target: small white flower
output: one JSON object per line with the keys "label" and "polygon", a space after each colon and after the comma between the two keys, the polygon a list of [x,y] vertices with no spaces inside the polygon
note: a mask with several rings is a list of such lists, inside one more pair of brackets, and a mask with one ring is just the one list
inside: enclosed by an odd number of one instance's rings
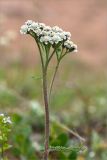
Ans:
{"label": "small white flower", "polygon": [[49,34],[50,33],[44,30],[40,32],[42,33],[41,34],[44,36],[48,36]]}
{"label": "small white flower", "polygon": [[4,117],[4,114],[2,113],[1,112],[0,117]]}
{"label": "small white flower", "polygon": [[51,30],[52,31],[48,32],[49,36],[52,37],[56,35],[56,33]]}
{"label": "small white flower", "polygon": [[21,34],[26,34],[28,30],[28,26],[26,25],[22,25],[20,31]]}
{"label": "small white flower", "polygon": [[63,30],[57,26],[53,26],[55,27],[52,27],[52,30],[57,33],[58,32],[62,32]]}
{"label": "small white flower", "polygon": [[7,123],[11,124],[12,122],[10,118],[11,117],[4,117],[3,119],[3,123]]}
{"label": "small white flower", "polygon": [[72,42],[73,41],[68,40],[64,42],[64,47],[65,47],[70,50],[72,51],[72,48],[74,52],[78,52],[77,47],[77,45]]}
{"label": "small white flower", "polygon": [[43,36],[40,38],[40,42],[45,42],[43,43],[48,44],[50,40],[50,37],[48,36]]}
{"label": "small white flower", "polygon": [[30,31],[34,32],[40,42],[45,44],[47,45],[49,43],[53,45],[54,44],[58,44],[60,41],[63,45],[61,46],[64,47],[67,49],[67,52],[71,52],[69,51],[73,52],[71,51],[77,52],[77,45],[72,42],[71,39],[71,33],[69,32],[64,31],[60,28],[57,26],[52,26],[54,27],[47,26],[43,23],[33,22],[35,21],[29,20],[28,21],[24,23],[26,24],[22,26],[20,32],[22,33],[20,34],[25,34],[29,33],[30,35],[30,32],[28,31]]}
{"label": "small white flower", "polygon": [[39,23],[39,27],[44,28],[46,25],[43,23]]}
{"label": "small white flower", "polygon": [[57,35],[54,35],[52,38],[52,41],[57,44],[59,42],[63,40]]}
{"label": "small white flower", "polygon": [[77,45],[75,44],[73,44],[74,50],[74,52],[78,52]]}
{"label": "small white flower", "polygon": [[72,49],[70,48],[74,45],[72,41],[68,40],[64,42],[64,46],[68,49]]}
{"label": "small white flower", "polygon": [[71,33],[69,32],[64,32],[65,36],[67,36],[67,38],[71,38]]}
{"label": "small white flower", "polygon": [[41,29],[36,29],[38,30],[34,30],[34,31],[37,35],[38,36],[42,34]]}
{"label": "small white flower", "polygon": [[25,22],[26,25],[30,25],[34,22],[31,20],[29,20]]}
{"label": "small white flower", "polygon": [[66,34],[65,36],[64,32],[60,33],[57,33],[62,40],[66,40]]}
{"label": "small white flower", "polygon": [[39,28],[39,27],[38,23],[34,22],[33,22],[30,27],[31,29],[35,30]]}
{"label": "small white flower", "polygon": [[44,31],[50,31],[51,29],[51,27],[49,26],[45,26],[44,29]]}

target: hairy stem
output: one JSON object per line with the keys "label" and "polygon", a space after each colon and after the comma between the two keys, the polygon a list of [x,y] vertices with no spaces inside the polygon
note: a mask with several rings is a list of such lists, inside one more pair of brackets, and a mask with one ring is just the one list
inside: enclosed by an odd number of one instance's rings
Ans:
{"label": "hairy stem", "polygon": [[43,95],[44,99],[45,111],[45,143],[44,141],[45,148],[43,158],[44,160],[48,160],[49,148],[49,108],[48,97],[47,82],[47,69],[48,63],[44,63],[44,59],[42,53],[41,47],[39,43],[37,43],[40,54],[41,61],[42,65],[42,69],[43,81]]}
{"label": "hairy stem", "polygon": [[50,99],[52,91],[53,85],[56,75],[56,74],[58,70],[59,65],[59,61],[58,61],[56,66],[55,69],[51,82],[49,90],[49,102],[50,104]]}
{"label": "hairy stem", "polygon": [[47,70],[43,70],[43,93],[44,97],[45,109],[45,147],[44,156],[44,160],[48,160],[49,148],[49,110],[48,101],[47,86]]}
{"label": "hairy stem", "polygon": [[[51,82],[49,90],[49,102],[50,104],[50,99],[51,95],[54,82],[56,76],[59,66],[60,62],[62,59],[66,54],[66,51],[64,55],[62,55],[63,54],[63,50],[62,49],[61,56],[58,58],[57,59],[57,64],[55,68],[55,69]],[[51,57],[51,56],[50,55],[50,57]]]}

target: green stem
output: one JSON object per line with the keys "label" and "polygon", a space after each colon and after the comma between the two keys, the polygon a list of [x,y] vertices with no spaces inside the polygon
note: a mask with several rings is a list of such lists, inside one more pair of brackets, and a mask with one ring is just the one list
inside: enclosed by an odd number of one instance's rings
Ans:
{"label": "green stem", "polygon": [[38,50],[39,48],[40,56],[42,65],[42,69],[43,71],[45,66],[44,65],[44,61],[43,60],[41,48],[39,43],[36,41],[37,42]]}
{"label": "green stem", "polygon": [[56,75],[59,67],[60,62],[62,59],[67,53],[66,51],[63,55],[62,52],[63,54],[63,50],[62,49],[61,55],[58,60],[58,57],[57,60],[57,64],[55,68],[55,69],[51,82],[49,92],[49,102],[50,104],[50,100],[53,86]]}
{"label": "green stem", "polygon": [[59,64],[60,61],[58,61],[56,66],[55,69],[51,82],[49,90],[49,104],[50,102],[50,101],[52,90],[55,78],[58,70]]}
{"label": "green stem", "polygon": [[48,59],[47,63],[49,63],[54,54],[56,50],[55,48],[52,53]]}
{"label": "green stem", "polygon": [[60,44],[57,44],[55,48],[48,59],[48,64],[50,61],[57,49],[62,43],[58,43]]}
{"label": "green stem", "polygon": [[63,55],[62,56],[63,51],[62,49],[61,56],[59,59],[57,57],[57,64],[55,68],[55,69],[51,82],[49,92],[49,102],[50,104],[50,100],[53,86],[56,75],[59,67],[60,62],[62,59],[66,54],[66,53]]}
{"label": "green stem", "polygon": [[70,52],[65,52],[62,56],[61,54],[60,60],[66,55]]}
{"label": "green stem", "polygon": [[[44,160],[48,160],[49,150],[49,134],[50,130],[49,128],[50,124],[49,120],[50,122],[49,117],[49,103],[48,96],[47,81],[47,68],[50,61],[56,51],[56,48],[54,49],[49,58],[48,59],[48,55],[49,55],[47,50],[46,49],[45,47],[46,57],[46,61],[45,61],[43,56],[42,54],[42,50],[41,46],[42,47],[40,43],[35,39],[37,43],[39,49],[40,55],[42,66],[43,82],[43,94],[44,98],[45,112],[45,142],[44,146],[45,144],[44,156]],[[50,87],[49,94],[49,100],[51,95],[53,85],[55,78],[59,65],[59,63],[61,59],[57,62],[57,63],[54,74],[52,80]]]}
{"label": "green stem", "polygon": [[41,44],[37,43],[39,49],[42,66],[42,70],[43,80],[43,95],[44,99],[45,111],[45,144],[44,142],[45,147],[44,156],[44,160],[48,160],[49,148],[49,107],[48,98],[47,83],[47,69],[48,63],[44,63],[44,61],[40,45]]}
{"label": "green stem", "polygon": [[49,148],[49,105],[48,101],[47,86],[47,69],[45,70],[43,70],[43,93],[44,97],[45,109],[45,147],[44,156],[44,160],[48,160]]}

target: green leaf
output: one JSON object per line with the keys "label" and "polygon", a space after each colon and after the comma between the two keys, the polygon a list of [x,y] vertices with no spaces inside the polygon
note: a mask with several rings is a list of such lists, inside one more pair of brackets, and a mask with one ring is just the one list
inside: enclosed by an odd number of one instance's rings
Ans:
{"label": "green leaf", "polygon": [[49,148],[50,152],[72,152],[70,151],[78,153],[81,149],[82,148],[76,147],[72,147],[71,145],[71,147],[57,146],[50,146]]}
{"label": "green leaf", "polygon": [[61,160],[67,160],[67,158],[65,154],[61,152],[58,154],[58,159]]}
{"label": "green leaf", "polygon": [[69,156],[68,159],[71,160],[76,160],[77,158],[77,151],[72,151]]}
{"label": "green leaf", "polygon": [[19,148],[13,147],[13,149],[12,150],[15,156],[19,157],[20,153],[21,155],[21,150],[20,152]]}
{"label": "green leaf", "polygon": [[67,143],[68,139],[68,135],[64,133],[63,133],[59,135],[58,136],[58,137],[52,141],[51,145],[54,146],[65,146]]}
{"label": "green leaf", "polygon": [[57,139],[58,139],[59,143],[59,145],[64,146],[67,144],[68,139],[68,135],[64,133],[63,133],[59,135]]}

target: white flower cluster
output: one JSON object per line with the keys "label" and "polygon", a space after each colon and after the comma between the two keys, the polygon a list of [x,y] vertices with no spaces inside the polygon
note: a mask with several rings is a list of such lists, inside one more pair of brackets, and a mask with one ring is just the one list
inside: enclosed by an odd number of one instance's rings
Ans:
{"label": "white flower cluster", "polygon": [[72,42],[73,41],[68,40],[64,42],[64,46],[68,49],[72,51],[73,49],[74,52],[78,52],[77,47],[77,45]]}
{"label": "white flower cluster", "polygon": [[20,33],[23,34],[29,34],[33,32],[34,33],[36,37],[38,37],[40,42],[45,44],[45,45],[49,44],[53,45],[54,44],[58,44],[60,42],[62,43],[63,47],[70,51],[70,50],[73,51],[77,52],[77,45],[74,44],[70,39],[71,39],[71,35],[70,32],[63,31],[62,29],[57,26],[52,27],[48,26],[47,26],[43,23],[33,22],[35,21],[29,20],[26,22],[25,23],[25,24],[21,26]]}
{"label": "white flower cluster", "polygon": [[12,122],[9,116],[5,116],[4,114],[0,114],[0,116],[2,119],[2,123],[7,124],[12,124]]}

